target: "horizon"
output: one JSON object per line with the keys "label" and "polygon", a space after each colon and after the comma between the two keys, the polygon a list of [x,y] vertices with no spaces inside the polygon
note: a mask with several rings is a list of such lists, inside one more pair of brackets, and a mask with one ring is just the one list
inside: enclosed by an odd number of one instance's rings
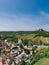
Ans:
{"label": "horizon", "polygon": [[39,0],[41,1],[37,0],[0,0],[0,31],[32,31],[40,29],[45,29],[43,30],[49,31],[49,0]]}
{"label": "horizon", "polygon": [[6,31],[0,31],[1,32],[32,32],[36,31],[41,30],[48,32],[49,32],[49,31],[42,29],[37,29],[35,30],[30,30],[32,31],[28,30],[27,31],[25,30],[21,30],[9,31],[10,30]]}

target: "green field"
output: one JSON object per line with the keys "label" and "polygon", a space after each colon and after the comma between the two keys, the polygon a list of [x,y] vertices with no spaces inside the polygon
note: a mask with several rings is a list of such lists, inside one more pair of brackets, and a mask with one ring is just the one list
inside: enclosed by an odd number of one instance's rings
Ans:
{"label": "green field", "polygon": [[41,59],[36,63],[33,65],[49,65],[49,58],[45,58]]}

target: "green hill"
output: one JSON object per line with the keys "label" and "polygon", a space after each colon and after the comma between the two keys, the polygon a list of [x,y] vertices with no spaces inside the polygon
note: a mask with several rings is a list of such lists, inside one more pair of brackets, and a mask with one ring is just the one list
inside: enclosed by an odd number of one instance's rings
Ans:
{"label": "green hill", "polygon": [[[40,29],[35,31],[2,31],[0,32],[0,38],[9,39],[9,38],[12,39],[13,41],[15,40],[16,41],[17,38],[19,38],[19,37],[22,38],[24,40],[24,39],[29,39],[29,40],[32,40],[35,43],[37,44],[38,43],[39,45],[40,41],[42,41],[43,44],[49,44],[49,32],[42,29]],[[13,39],[15,39],[13,40]]]}
{"label": "green hill", "polygon": [[33,65],[49,65],[49,58],[45,58],[41,59],[36,63]]}
{"label": "green hill", "polygon": [[19,36],[23,39],[30,39],[34,42],[36,43],[40,43],[41,40],[43,42],[41,43],[49,44],[49,32],[45,31],[41,29],[38,29],[40,30],[29,32],[31,33],[27,32],[29,33],[24,33],[21,35]]}

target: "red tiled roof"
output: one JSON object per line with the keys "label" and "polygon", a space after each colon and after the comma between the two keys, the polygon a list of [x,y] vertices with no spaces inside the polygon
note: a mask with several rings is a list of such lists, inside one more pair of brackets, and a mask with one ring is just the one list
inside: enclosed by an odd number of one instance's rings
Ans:
{"label": "red tiled roof", "polygon": [[0,60],[0,65],[3,65],[2,60]]}

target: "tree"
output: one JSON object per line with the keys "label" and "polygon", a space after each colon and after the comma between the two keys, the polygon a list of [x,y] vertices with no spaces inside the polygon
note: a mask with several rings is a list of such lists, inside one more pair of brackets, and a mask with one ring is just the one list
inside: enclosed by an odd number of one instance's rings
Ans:
{"label": "tree", "polygon": [[23,41],[23,45],[27,45],[28,44],[28,40],[26,39],[24,40]]}
{"label": "tree", "polygon": [[44,44],[43,43],[41,39],[40,41],[40,45]]}
{"label": "tree", "polygon": [[28,49],[24,49],[24,50],[26,54],[30,54],[30,51]]}
{"label": "tree", "polygon": [[22,43],[19,44],[20,48],[24,49],[23,48],[23,47]]}
{"label": "tree", "polygon": [[33,46],[33,44],[32,40],[29,40],[27,45],[29,46]]}
{"label": "tree", "polygon": [[18,65],[26,65],[25,61],[23,60],[21,60],[21,63],[20,61]]}

